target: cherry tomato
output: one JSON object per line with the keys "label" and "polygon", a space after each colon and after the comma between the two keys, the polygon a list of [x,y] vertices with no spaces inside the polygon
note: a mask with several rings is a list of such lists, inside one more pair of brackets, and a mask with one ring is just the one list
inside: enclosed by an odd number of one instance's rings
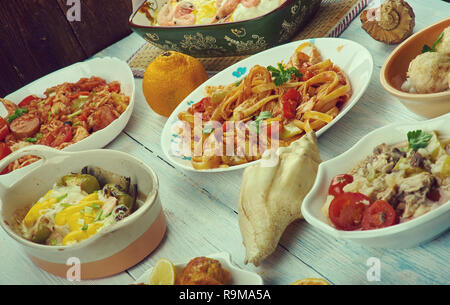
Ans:
{"label": "cherry tomato", "polygon": [[369,230],[391,226],[397,223],[397,216],[395,211],[391,205],[386,201],[382,200],[378,200],[373,203],[365,210],[362,221],[362,230]]}
{"label": "cherry tomato", "polygon": [[342,174],[334,177],[331,181],[328,192],[329,195],[336,196],[344,192],[343,190],[344,186],[353,182],[353,176],[346,174]]}
{"label": "cherry tomato", "polygon": [[19,107],[23,107],[29,105],[33,100],[37,99],[37,97],[33,95],[30,95],[28,96],[21,101],[18,105]]}
{"label": "cherry tomato", "polygon": [[4,140],[6,136],[10,133],[9,127],[7,122],[4,118],[0,117],[0,141]]}
{"label": "cherry tomato", "polygon": [[337,195],[332,201],[329,207],[329,215],[331,222],[335,225],[337,229],[349,231],[354,230],[361,228],[361,225],[364,213],[368,205],[371,203],[369,198],[361,193],[356,193],[348,192]]}
{"label": "cherry tomato", "polygon": [[296,90],[294,88],[290,88],[282,97],[283,115],[285,118],[290,119],[295,117],[297,105],[300,97],[300,93]]}

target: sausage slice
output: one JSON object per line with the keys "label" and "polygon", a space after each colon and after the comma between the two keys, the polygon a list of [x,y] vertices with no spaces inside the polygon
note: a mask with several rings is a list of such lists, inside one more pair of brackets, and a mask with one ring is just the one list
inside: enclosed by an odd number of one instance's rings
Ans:
{"label": "sausage slice", "polygon": [[40,130],[40,121],[38,117],[32,114],[25,114],[13,120],[10,124],[10,129],[13,135],[17,138],[23,139],[24,138],[30,137],[36,133]]}

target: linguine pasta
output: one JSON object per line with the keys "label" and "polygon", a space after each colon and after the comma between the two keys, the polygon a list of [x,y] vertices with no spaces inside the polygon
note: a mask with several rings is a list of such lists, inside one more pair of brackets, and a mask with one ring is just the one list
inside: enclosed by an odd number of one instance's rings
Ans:
{"label": "linguine pasta", "polygon": [[[182,140],[189,143],[191,150],[192,164],[195,169],[206,169],[239,165],[259,159],[266,149],[281,146],[286,146],[311,131],[317,131],[333,120],[339,113],[344,104],[348,101],[352,94],[351,84],[341,69],[332,63],[330,59],[323,60],[320,53],[313,44],[307,42],[299,45],[287,64],[280,63],[277,69],[273,67],[254,66],[242,81],[224,86],[210,86],[206,88],[207,96],[187,110],[178,114],[178,118],[183,122],[185,127],[180,133]],[[186,129],[191,131],[186,134]],[[201,114],[201,120],[197,119]]]}

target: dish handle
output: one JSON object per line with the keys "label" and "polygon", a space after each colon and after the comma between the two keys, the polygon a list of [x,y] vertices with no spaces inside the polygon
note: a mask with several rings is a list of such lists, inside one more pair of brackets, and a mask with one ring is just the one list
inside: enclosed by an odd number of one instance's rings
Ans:
{"label": "dish handle", "polygon": [[[39,157],[43,162],[42,164],[46,163],[48,159],[58,156],[64,153],[55,148],[50,147],[42,145],[30,145],[32,146],[27,146],[13,152],[7,156],[0,160],[0,172],[8,165],[18,159],[22,157],[31,155]],[[5,179],[0,179],[0,196],[4,196],[3,195],[8,187],[1,181]],[[7,178],[9,174],[4,175],[0,177],[5,177],[6,181],[11,180]]]}

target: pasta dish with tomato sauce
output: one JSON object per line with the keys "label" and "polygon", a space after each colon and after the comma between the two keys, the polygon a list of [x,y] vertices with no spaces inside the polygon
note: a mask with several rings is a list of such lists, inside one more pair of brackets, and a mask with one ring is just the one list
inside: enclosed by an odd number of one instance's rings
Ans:
{"label": "pasta dish with tomato sauce", "polygon": [[[44,93],[44,98],[33,95],[28,96],[17,105],[11,101],[0,99],[8,112],[5,118],[0,118],[0,160],[11,152],[28,145],[39,144],[62,149],[87,137],[93,133],[106,127],[123,113],[128,106],[130,98],[121,92],[120,84],[116,81],[109,83],[100,77],[81,78],[77,83],[64,83],[47,89]],[[1,174],[5,174],[34,162],[40,158],[33,156],[25,156],[15,161],[3,170]]]}
{"label": "pasta dish with tomato sauce", "polygon": [[[187,110],[178,114],[178,119],[193,130],[188,136],[180,131],[182,141],[189,141],[191,148],[192,164],[195,169],[206,169],[238,165],[259,159],[265,147],[269,148],[275,143],[280,146],[286,146],[311,131],[317,131],[335,118],[352,94],[351,84],[341,69],[332,63],[330,59],[323,60],[321,55],[314,45],[306,41],[298,47],[287,64],[279,63],[277,67],[254,66],[242,81],[225,86],[210,86],[206,88],[207,96]],[[196,133],[195,116],[202,114],[202,134]],[[234,154],[231,155],[222,148],[230,143],[234,143]],[[248,131],[244,137],[240,136],[243,125]],[[197,155],[199,145],[204,149]],[[218,144],[223,144],[220,149]]]}

